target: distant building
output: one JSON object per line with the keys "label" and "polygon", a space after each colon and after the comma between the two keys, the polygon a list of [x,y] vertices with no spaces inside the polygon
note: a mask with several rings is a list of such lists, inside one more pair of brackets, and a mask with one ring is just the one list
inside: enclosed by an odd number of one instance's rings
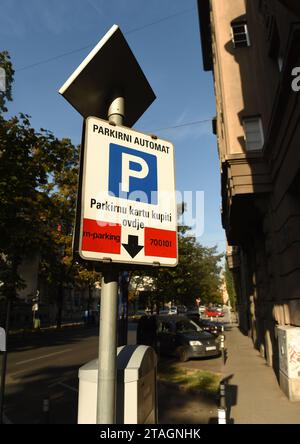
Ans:
{"label": "distant building", "polygon": [[278,370],[278,348],[275,325],[300,325],[300,94],[296,68],[300,66],[300,0],[198,0],[204,70],[213,71],[217,114],[213,122],[213,129],[217,139],[220,162],[222,205],[222,221],[229,245],[228,264],[233,271],[236,287],[240,326],[252,338],[255,345],[266,359],[268,364]]}

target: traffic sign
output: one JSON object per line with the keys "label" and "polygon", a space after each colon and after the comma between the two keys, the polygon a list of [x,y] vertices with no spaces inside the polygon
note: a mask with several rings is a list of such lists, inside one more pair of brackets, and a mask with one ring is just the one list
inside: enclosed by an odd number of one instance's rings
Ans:
{"label": "traffic sign", "polygon": [[120,29],[117,25],[113,25],[65,82],[63,86],[59,89],[59,93],[84,117],[95,116],[105,119],[107,118],[108,102],[116,89],[119,90],[126,104],[126,112],[124,118],[124,125],[131,126],[139,119],[155,99],[155,95],[144,74]]}
{"label": "traffic sign", "polygon": [[177,211],[175,189],[174,148],[172,143],[122,126],[113,126],[108,122],[95,117],[89,117],[86,122],[86,127],[82,192],[79,252],[82,259],[146,265],[176,266],[177,262]]}

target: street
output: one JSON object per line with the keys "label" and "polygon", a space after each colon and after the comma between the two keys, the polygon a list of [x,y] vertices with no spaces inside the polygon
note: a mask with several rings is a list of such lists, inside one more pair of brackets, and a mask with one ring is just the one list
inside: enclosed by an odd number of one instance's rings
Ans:
{"label": "street", "polygon": [[[98,327],[85,328],[81,327],[65,328],[61,330],[46,330],[22,337],[18,335],[10,337],[6,386],[5,416],[13,423],[77,423],[78,383],[78,368],[98,356],[98,338],[99,332]],[[205,360],[191,360],[184,365],[191,368],[200,368],[204,370],[221,372],[221,358]],[[136,340],[135,332],[137,323],[128,323],[128,344],[135,344]],[[43,412],[43,399],[50,399],[50,411],[48,415]],[[228,321],[228,314],[221,321]]]}
{"label": "street", "polygon": [[[78,371],[79,367],[98,356],[98,328],[91,328],[77,327],[75,328],[66,328],[59,331],[44,331],[24,338],[16,337],[11,337],[10,348],[11,350],[8,355],[8,362],[6,386],[5,416],[13,423],[44,423],[48,421],[52,424],[59,423],[77,423]],[[48,397],[50,401],[50,412],[48,418],[43,412],[43,400]],[[134,326],[130,324],[128,338],[130,344],[135,342]]]}
{"label": "street", "polygon": [[[98,327],[86,328],[81,326],[59,330],[47,330],[21,337],[13,334],[10,339],[10,351],[8,355],[8,365],[5,408],[5,422],[24,424],[77,424],[78,388],[78,368],[98,356]],[[177,361],[177,367],[218,373],[223,377],[230,377],[227,394],[228,418],[233,423],[260,423],[298,422],[299,414],[299,405],[289,402],[277,385],[275,375],[269,367],[263,365],[262,359],[258,352],[253,350],[250,339],[242,335],[235,324],[229,324],[227,315],[221,320],[225,325],[226,347],[228,347],[228,361],[225,366],[222,358],[196,359],[181,363]],[[160,424],[196,424],[215,423],[217,415],[217,400],[200,393],[194,394],[180,391],[174,386],[167,385],[159,381],[158,411]],[[128,342],[133,345],[136,340],[136,323],[128,323]],[[50,410],[49,414],[43,412],[43,401],[48,398],[50,402]],[[279,409],[275,413],[271,407],[275,402]]]}

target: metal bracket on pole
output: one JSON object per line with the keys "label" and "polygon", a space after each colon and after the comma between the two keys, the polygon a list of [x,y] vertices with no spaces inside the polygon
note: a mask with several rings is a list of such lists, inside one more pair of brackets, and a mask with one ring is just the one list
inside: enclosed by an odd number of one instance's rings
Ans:
{"label": "metal bracket on pole", "polygon": [[113,124],[120,125],[122,125],[124,120],[125,107],[125,103],[124,98],[120,93],[120,96],[117,92],[113,97],[110,105],[108,111],[108,121]]}
{"label": "metal bracket on pole", "polygon": [[161,265],[161,263],[157,261],[155,261],[152,263],[153,267],[160,267]]}

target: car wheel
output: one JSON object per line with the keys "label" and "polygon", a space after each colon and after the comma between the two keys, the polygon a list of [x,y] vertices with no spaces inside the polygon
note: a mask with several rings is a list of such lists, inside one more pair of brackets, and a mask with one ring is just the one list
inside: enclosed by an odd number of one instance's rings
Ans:
{"label": "car wheel", "polygon": [[180,362],[184,362],[188,361],[189,357],[187,351],[184,349],[180,349],[178,353],[179,358]]}

